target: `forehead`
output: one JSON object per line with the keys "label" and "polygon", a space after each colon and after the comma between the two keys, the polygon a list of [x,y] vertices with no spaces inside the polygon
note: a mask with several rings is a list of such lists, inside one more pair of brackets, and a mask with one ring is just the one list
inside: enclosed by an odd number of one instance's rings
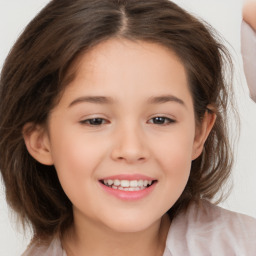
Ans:
{"label": "forehead", "polygon": [[102,95],[119,98],[121,100],[126,98],[131,95],[134,99],[142,97],[147,98],[158,95],[170,94],[182,99],[184,102],[191,101],[191,97],[188,85],[186,73],[184,66],[180,60],[173,51],[161,45],[154,43],[142,41],[131,41],[123,39],[110,39],[99,44],[78,58],[72,68],[75,70],[74,80],[67,86],[65,94],[79,96],[78,93]]}

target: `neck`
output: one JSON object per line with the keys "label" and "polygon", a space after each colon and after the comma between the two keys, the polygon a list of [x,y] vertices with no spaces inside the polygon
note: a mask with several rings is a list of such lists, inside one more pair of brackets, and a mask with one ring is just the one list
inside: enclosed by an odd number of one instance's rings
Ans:
{"label": "neck", "polygon": [[159,220],[146,229],[138,232],[131,232],[127,233],[121,232],[116,232],[107,228],[103,228],[93,223],[87,223],[83,225],[76,223],[76,219],[74,219],[74,225],[65,235],[62,242],[64,248],[68,256],[92,255],[91,256],[97,255],[114,256],[121,255],[125,256],[127,255],[154,256],[163,255],[166,239],[170,224],[169,216],[166,214]]}

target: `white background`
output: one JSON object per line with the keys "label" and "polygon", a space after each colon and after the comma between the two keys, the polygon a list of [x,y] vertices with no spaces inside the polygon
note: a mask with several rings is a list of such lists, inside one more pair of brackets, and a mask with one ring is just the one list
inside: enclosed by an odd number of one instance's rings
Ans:
{"label": "white background", "polygon": [[[214,26],[225,38],[229,44],[228,46],[232,53],[234,58],[236,69],[236,77],[234,82],[236,90],[241,120],[241,130],[239,142],[237,146],[236,161],[233,173],[233,180],[234,186],[231,194],[227,201],[221,205],[230,210],[241,212],[256,217],[256,133],[256,103],[250,100],[248,91],[242,69],[242,65],[240,53],[240,35],[241,13],[242,0],[176,0],[175,2],[196,15],[198,15]],[[0,70],[8,52],[15,41],[26,25],[49,0],[0,0]],[[0,255],[3,256],[21,255],[29,241],[29,234],[24,235],[22,230],[18,231],[15,219],[7,208],[4,196],[4,188],[0,183]]]}

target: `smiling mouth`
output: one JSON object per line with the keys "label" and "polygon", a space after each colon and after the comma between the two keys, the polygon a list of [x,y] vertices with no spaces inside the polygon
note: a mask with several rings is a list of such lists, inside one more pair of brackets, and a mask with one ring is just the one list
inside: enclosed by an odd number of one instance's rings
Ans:
{"label": "smiling mouth", "polygon": [[114,180],[108,179],[106,180],[100,180],[101,183],[106,186],[116,190],[131,191],[138,191],[143,190],[151,186],[158,181],[156,180],[120,180],[116,179]]}

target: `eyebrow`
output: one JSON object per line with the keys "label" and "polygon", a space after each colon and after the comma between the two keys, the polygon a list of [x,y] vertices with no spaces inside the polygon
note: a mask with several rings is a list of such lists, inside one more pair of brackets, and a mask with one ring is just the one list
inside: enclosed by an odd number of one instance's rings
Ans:
{"label": "eyebrow", "polygon": [[[99,96],[84,96],[76,99],[69,104],[69,107],[73,107],[71,106],[81,103],[85,103],[104,104],[110,104],[114,102],[114,101],[111,97]],[[186,107],[184,101],[177,97],[172,95],[161,95],[163,96],[150,97],[147,102],[149,104],[161,104],[171,102],[175,102]]]}
{"label": "eyebrow", "polygon": [[163,96],[151,97],[149,98],[148,103],[153,104],[158,104],[171,102],[175,102],[186,107],[186,103],[185,105],[184,101],[177,97],[173,95],[161,95]]}
{"label": "eyebrow", "polygon": [[109,97],[99,96],[83,96],[85,97],[80,97],[76,99],[69,104],[69,108],[70,107],[79,103],[87,102],[87,103],[104,104],[109,104],[114,102],[114,100],[113,99]]}

